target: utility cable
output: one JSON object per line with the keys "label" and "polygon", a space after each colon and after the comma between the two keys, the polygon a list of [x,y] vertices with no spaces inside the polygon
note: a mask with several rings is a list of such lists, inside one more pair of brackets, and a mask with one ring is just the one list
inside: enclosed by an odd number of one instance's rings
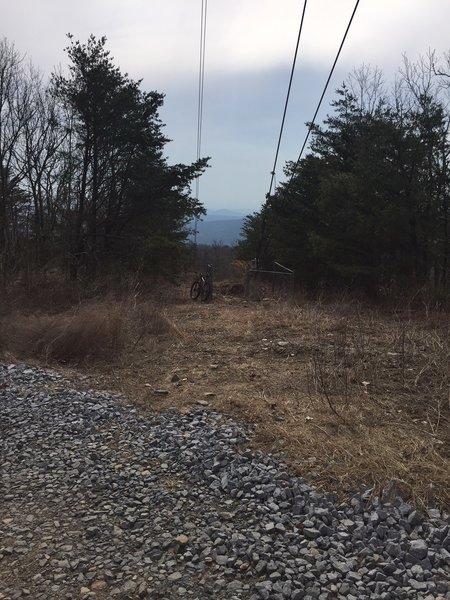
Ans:
{"label": "utility cable", "polygon": [[[202,0],[201,13],[200,41],[199,60],[198,100],[197,123],[197,144],[196,157],[198,161],[200,158],[202,137],[203,115],[204,84],[205,62],[206,38],[207,14],[207,0]],[[198,192],[197,194],[197,200],[198,198]]]}
{"label": "utility cable", "polygon": [[284,126],[290,94],[296,63],[299,45],[302,32],[305,13],[307,4],[307,0],[305,0],[304,3],[303,8],[298,34],[294,55],[288,87],[280,130],[273,167],[271,174],[271,179],[269,189],[268,196],[270,196],[274,182],[276,172],[276,168],[280,146],[283,132]]}
{"label": "utility cable", "polygon": [[[285,196],[286,195],[292,182],[295,173],[299,164],[311,132],[314,126],[316,118],[327,90],[335,68],[349,31],[359,4],[360,0],[356,0],[354,8],[345,31],[324,88],[312,120],[309,125],[307,134],[304,141],[298,158],[293,168],[290,178],[284,191]],[[266,236],[267,222],[267,210],[269,206],[271,198],[270,191],[267,195],[261,211],[261,231],[257,247],[257,257],[256,255],[257,268],[260,268],[261,257]],[[271,190],[274,177],[275,177],[275,168],[272,172],[272,179],[270,189]]]}
{"label": "utility cable", "polygon": [[263,245],[266,234],[266,211],[265,209],[270,198],[276,175],[276,168],[281,142],[290,94],[296,63],[299,45],[301,37],[306,8],[307,4],[307,0],[304,0],[304,3],[299,28],[295,50],[293,60],[285,103],[280,130],[278,140],[270,182],[269,190],[266,196],[267,199],[265,204],[263,205],[261,213],[262,217],[260,234],[256,250],[256,265],[258,269],[261,267],[260,261],[263,250]]}
{"label": "utility cable", "polygon": [[[207,0],[202,0],[201,7],[200,32],[199,61],[198,92],[197,125],[197,137],[196,156],[197,162],[200,158],[201,152],[203,117],[204,81],[205,67],[206,43],[207,15]],[[195,182],[196,194],[196,200],[198,201],[199,196],[200,178],[198,175]],[[195,246],[197,242],[197,218],[195,220],[194,241]]]}
{"label": "utility cable", "polygon": [[327,90],[343,47],[360,1],[361,0],[357,0],[352,13],[334,61],[321,96],[312,120],[309,124],[307,133],[298,157],[294,166],[284,194],[287,194],[290,186],[300,162],[311,132],[315,124],[316,118]]}

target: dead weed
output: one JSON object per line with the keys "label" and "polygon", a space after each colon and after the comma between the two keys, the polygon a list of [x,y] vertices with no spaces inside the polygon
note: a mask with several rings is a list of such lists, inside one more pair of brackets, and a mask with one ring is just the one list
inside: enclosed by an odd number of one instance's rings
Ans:
{"label": "dead weed", "polygon": [[121,302],[107,301],[81,304],[68,311],[56,314],[34,314],[30,315],[12,314],[0,322],[0,340],[3,352],[7,352],[21,359],[32,359],[82,365],[90,363],[116,360],[124,356],[125,352],[133,351],[145,341],[149,344],[153,344],[164,335],[177,335],[177,329],[160,308],[152,303],[126,300]]}

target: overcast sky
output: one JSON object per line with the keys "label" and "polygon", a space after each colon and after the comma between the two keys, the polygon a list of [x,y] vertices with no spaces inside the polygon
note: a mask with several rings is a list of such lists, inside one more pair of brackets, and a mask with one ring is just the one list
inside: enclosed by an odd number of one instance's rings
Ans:
{"label": "overcast sky", "polygon": [[[303,3],[299,0],[208,0],[202,156],[211,156],[211,167],[201,179],[199,197],[208,209],[229,208],[247,212],[259,209],[268,189]],[[108,37],[107,46],[119,67],[133,78],[143,80],[142,87],[166,93],[165,104],[161,111],[166,133],[173,141],[166,147],[169,162],[193,162],[196,156],[197,107],[201,0],[0,0],[1,16],[0,32],[48,76],[57,64],[66,65],[67,32],[83,42],[91,34]],[[334,91],[354,68],[364,63],[379,66],[389,82],[401,64],[403,52],[413,61],[433,48],[440,54],[450,51],[450,0],[361,0],[360,4],[323,106],[322,117],[326,114]],[[282,181],[284,161],[296,159],[306,133],[305,122],[311,119],[356,0],[309,0],[276,176]]]}

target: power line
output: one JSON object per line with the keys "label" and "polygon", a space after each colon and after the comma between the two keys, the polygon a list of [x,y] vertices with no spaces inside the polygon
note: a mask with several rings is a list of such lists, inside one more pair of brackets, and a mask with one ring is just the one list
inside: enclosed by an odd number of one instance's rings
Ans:
{"label": "power line", "polygon": [[[286,194],[290,186],[296,170],[299,164],[305,147],[319,111],[324,97],[338,60],[357,9],[359,4],[360,0],[357,0],[338,50],[321,96],[312,120],[310,124],[298,158],[292,171],[291,176],[284,192]],[[259,269],[261,256],[266,234],[267,222],[267,209],[268,209],[271,197],[269,192],[266,197],[266,200],[262,207],[261,214],[261,231],[258,243],[256,260],[257,262],[257,266]],[[270,189],[271,190],[274,177],[275,177],[275,168],[272,173],[272,177]]]}
{"label": "power line", "polygon": [[[199,58],[199,70],[198,93],[197,129],[197,147],[196,156],[197,160],[200,160],[202,136],[203,114],[204,83],[205,61],[206,37],[207,15],[207,0],[202,0],[201,11],[200,41]],[[198,200],[199,177],[196,181],[196,190],[197,188],[196,196]]]}
{"label": "power line", "polygon": [[279,152],[284,126],[293,78],[297,57],[300,40],[302,32],[307,2],[307,0],[304,0],[304,3],[299,28],[295,50],[293,60],[285,103],[278,140],[270,182],[269,190],[266,196],[267,199],[265,204],[263,205],[261,213],[262,217],[260,237],[259,238],[256,250],[256,262],[257,268],[260,268],[260,263],[263,245],[266,233],[266,213],[265,209],[270,198],[276,175],[276,168]]}
{"label": "power line", "polygon": [[[197,162],[200,158],[201,152],[203,117],[204,79],[206,46],[207,7],[207,0],[202,0],[201,7],[200,30],[199,61],[198,92],[197,125],[197,135],[196,156]],[[195,192],[197,202],[199,200],[200,176],[197,176],[195,184],[196,191]],[[195,219],[194,234],[194,244],[197,245],[197,218]]]}
{"label": "power line", "polygon": [[347,36],[360,1],[361,0],[357,0],[352,13],[334,61],[321,96],[312,120],[309,125],[307,133],[296,162],[293,169],[284,193],[286,194],[289,189],[295,173],[298,167],[311,132],[314,126],[317,115],[319,111],[335,68]]}
{"label": "power line", "polygon": [[276,168],[280,146],[282,137],[285,120],[291,89],[298,51],[303,25],[307,1],[305,0],[304,3],[303,8],[294,55],[289,82],[286,98],[280,130],[279,135],[276,151],[273,167],[271,174],[271,179],[269,189],[268,196],[270,196],[272,189],[276,172]]}

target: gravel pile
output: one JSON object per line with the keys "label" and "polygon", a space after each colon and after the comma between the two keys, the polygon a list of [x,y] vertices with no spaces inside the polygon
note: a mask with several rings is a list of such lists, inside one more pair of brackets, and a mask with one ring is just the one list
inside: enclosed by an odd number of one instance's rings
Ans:
{"label": "gravel pile", "polygon": [[114,394],[74,391],[58,374],[22,365],[0,366],[0,598],[64,599],[75,598],[164,598],[280,600],[319,599],[422,599],[449,598],[450,517],[432,509],[425,516],[397,497],[391,504],[383,504],[368,493],[350,498],[344,506],[331,495],[318,494],[301,478],[290,478],[274,458],[246,449],[248,430],[219,414],[202,410],[184,414],[168,412],[144,419]]}

